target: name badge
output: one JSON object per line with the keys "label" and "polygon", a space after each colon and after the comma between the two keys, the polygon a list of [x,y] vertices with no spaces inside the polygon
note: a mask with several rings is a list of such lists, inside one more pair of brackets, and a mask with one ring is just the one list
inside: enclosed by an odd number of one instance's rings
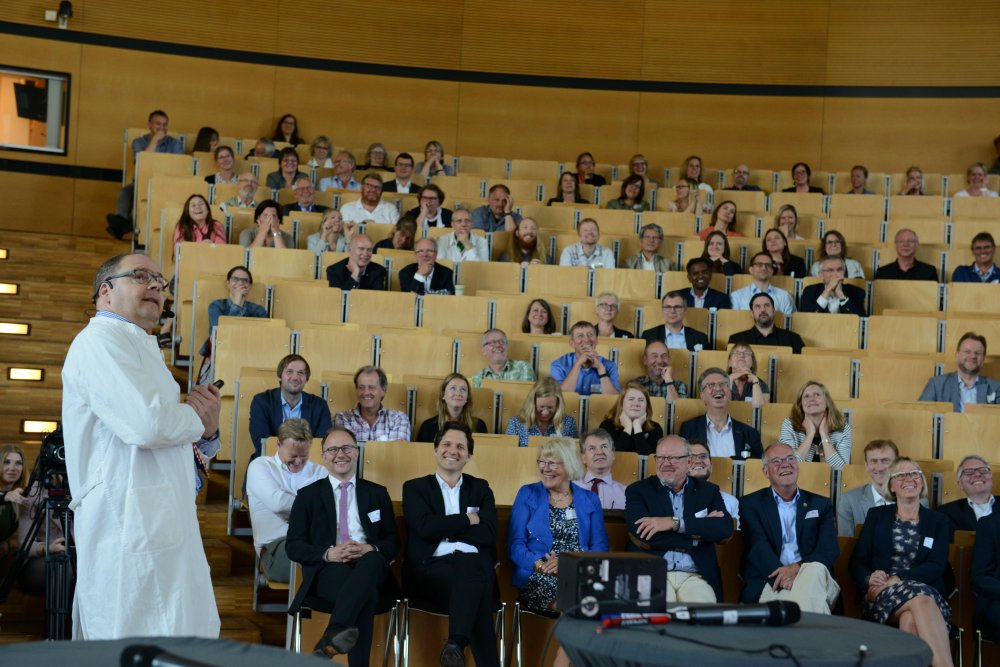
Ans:
{"label": "name badge", "polygon": [[566,515],[565,515],[567,520],[573,520],[577,518],[576,512],[574,508],[567,508],[566,511]]}
{"label": "name badge", "polygon": [[380,510],[374,510],[370,512],[369,511],[368,516],[369,520],[373,523],[380,521]]}
{"label": "name badge", "polygon": [[814,519],[819,517],[819,515],[818,510],[811,510],[806,513],[804,518],[807,519]]}
{"label": "name badge", "polygon": [[933,549],[934,539],[935,538],[928,536],[926,537],[925,537],[923,542],[923,546],[928,549]]}
{"label": "name badge", "polygon": [[477,507],[469,506],[466,513],[479,513],[480,509],[481,508]]}
{"label": "name badge", "polygon": [[708,508],[705,508],[695,513],[694,516],[696,518],[704,518],[708,516]]}

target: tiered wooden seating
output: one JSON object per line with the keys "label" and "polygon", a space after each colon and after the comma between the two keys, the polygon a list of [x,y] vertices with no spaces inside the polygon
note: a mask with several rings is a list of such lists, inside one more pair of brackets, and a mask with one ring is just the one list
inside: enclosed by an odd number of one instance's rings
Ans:
{"label": "tiered wooden seating", "polygon": [[[646,370],[643,361],[646,342],[641,338],[631,339],[617,339],[599,339],[599,343],[604,340],[616,350],[616,364],[618,368],[620,382],[623,386],[629,381],[635,378],[646,375]],[[683,354],[678,356],[684,356],[686,361],[689,356],[686,350],[677,350]],[[675,372],[680,372],[678,368],[674,367]],[[684,375],[681,379],[687,378]]]}
{"label": "tiered wooden seating", "polygon": [[996,300],[996,285],[983,283],[950,283],[947,288],[946,310],[950,319],[953,314],[966,314],[970,313],[1000,315],[1000,300]]}
{"label": "tiered wooden seating", "polygon": [[694,213],[669,212],[665,211],[647,211],[640,214],[639,227],[649,224],[657,224],[661,226],[665,236],[682,237],[690,236],[696,232],[696,217]]}
{"label": "tiered wooden seating", "polygon": [[[951,249],[949,253],[949,275],[943,279],[950,280],[951,274],[958,266],[971,264],[974,260],[971,250],[972,239],[980,232],[992,232],[991,224],[979,219],[957,219],[952,222],[951,229]],[[984,198],[963,198],[963,200],[979,200]]]}
{"label": "tiered wooden seating", "polygon": [[929,379],[934,376],[936,363],[933,358],[903,358],[887,356],[868,356],[860,359],[858,382],[858,398],[868,403],[881,404],[892,401],[915,402]]}
{"label": "tiered wooden seating", "polygon": [[348,300],[346,322],[368,325],[403,328],[416,326],[416,295],[409,293],[387,292],[371,290],[356,290],[349,291],[345,296]]}
{"label": "tiered wooden seating", "polygon": [[943,414],[941,434],[941,458],[952,461],[956,467],[963,457],[971,454],[986,455],[987,460],[996,458],[995,454],[991,455],[988,451],[984,451],[984,444],[993,442],[1000,427],[1000,415],[989,413],[980,414],[974,413],[958,413],[952,412]]}
{"label": "tiered wooden seating", "polygon": [[[762,443],[765,448],[770,444],[779,441],[780,428],[783,420],[790,416],[792,405],[789,403],[783,403],[771,402],[761,407],[760,414],[760,427]],[[774,401],[774,397],[772,393],[772,401]]]}
{"label": "tiered wooden seating", "polygon": [[940,196],[901,196],[897,195],[888,197],[888,220],[946,220],[945,198]]}
{"label": "tiered wooden seating", "polygon": [[945,326],[946,332],[943,350],[948,356],[957,349],[959,339],[967,332],[975,332],[986,337],[987,341],[1000,341],[1000,319],[988,313],[980,315],[970,314],[953,314],[947,316]]}
{"label": "tiered wooden seating", "polygon": [[358,325],[349,324],[339,325],[307,324],[299,323],[295,326],[298,332],[298,353],[309,361],[314,376],[318,377],[327,372],[337,372],[351,375],[357,369],[373,362],[372,338],[361,331]]}
{"label": "tiered wooden seating", "polygon": [[880,221],[884,219],[886,203],[884,197],[875,195],[861,196],[846,194],[831,194],[829,200],[829,215],[831,219],[838,219],[859,217],[867,219]]}
{"label": "tiered wooden seating", "polygon": [[[824,496],[828,498],[832,497],[832,470],[826,462],[804,462],[799,462],[799,471],[798,484],[799,488]],[[749,460],[742,468],[744,476],[742,487],[744,496],[769,486],[770,484],[763,472],[761,460]]]}
{"label": "tiered wooden seating", "polygon": [[657,299],[657,281],[655,272],[649,271],[611,268],[602,268],[594,270],[594,280],[593,293],[595,297],[604,292],[610,292],[616,294],[620,299],[643,300],[651,301]]}
{"label": "tiered wooden seating", "polygon": [[280,359],[291,352],[291,333],[283,320],[250,318],[222,317],[219,321],[216,334],[216,344],[213,352],[215,360],[215,377],[225,381],[227,386],[234,385],[242,367],[263,367],[276,368]]}
{"label": "tiered wooden seating", "polygon": [[851,398],[852,370],[852,360],[850,354],[834,356],[792,355],[778,359],[775,385],[772,389],[772,395],[776,401],[784,403],[794,403],[801,386],[811,380],[815,380],[824,384],[835,401]]}
{"label": "tiered wooden seating", "polygon": [[[175,322],[175,331],[183,331],[190,326],[191,319],[194,282],[202,271],[209,267],[221,274],[224,283],[226,271],[235,266],[245,266],[245,250],[241,246],[204,243],[185,242],[178,245],[175,296],[177,305],[174,309],[177,314]],[[195,345],[200,346],[203,341],[182,340],[182,351],[191,356]]]}
{"label": "tiered wooden seating", "polygon": [[860,328],[860,319],[859,315],[842,314],[795,312],[792,319],[792,330],[801,336],[806,346],[828,348],[844,350],[854,350],[859,348]]}
{"label": "tiered wooden seating", "polygon": [[[203,359],[200,350],[211,334],[209,328],[208,307],[215,300],[228,298],[229,294],[224,275],[216,275],[202,274],[194,282],[194,295],[191,305],[193,316],[189,319],[190,325],[189,333],[182,335],[182,341],[186,342],[192,359],[191,369],[191,376],[196,377]],[[266,289],[263,283],[256,283],[250,287],[247,297],[248,301],[262,305],[266,303]]]}
{"label": "tiered wooden seating", "polygon": [[542,294],[551,304],[551,298],[562,297],[576,298],[589,296],[589,284],[590,268],[585,266],[570,267],[566,266],[534,264],[527,267],[527,281],[526,292]]}
{"label": "tiered wooden seating", "polygon": [[[191,184],[200,181],[206,196],[208,191],[207,184],[202,177],[194,177],[194,165],[192,156],[142,151],[135,156],[134,205],[133,209],[136,226],[145,233],[149,230],[150,195],[158,190],[150,187],[150,179],[156,176],[165,176],[188,177]],[[160,201],[174,201],[176,197]],[[127,146],[126,151],[131,154],[131,148]],[[200,190],[192,190],[187,194],[191,194]],[[182,203],[187,195],[181,199]],[[132,161],[127,159],[126,164]]]}
{"label": "tiered wooden seating", "polygon": [[938,318],[931,316],[924,317],[918,316],[874,315],[868,318],[866,347],[869,352],[887,352],[921,354],[933,354],[938,352]]}
{"label": "tiered wooden seating", "polygon": [[457,284],[463,285],[466,295],[476,295],[484,291],[517,294],[521,293],[522,275],[522,268],[518,262],[462,262],[458,268]]}
{"label": "tiered wooden seating", "polygon": [[[883,234],[881,216],[859,217],[861,216],[835,217],[831,215],[824,225],[825,230],[838,230],[848,241],[849,251],[859,244],[880,244],[883,240]],[[847,196],[856,199],[870,199],[870,197],[860,196]],[[866,270],[870,264],[859,259]]]}
{"label": "tiered wooden seating", "polygon": [[783,205],[790,205],[794,206],[800,218],[804,215],[811,215],[821,217],[825,217],[826,212],[824,208],[824,195],[816,193],[796,193],[774,192],[770,197],[770,212],[777,212]]}
{"label": "tiered wooden seating", "polygon": [[856,454],[854,458],[859,462],[863,461],[863,447],[875,439],[889,439],[894,441],[900,449],[900,455],[927,462],[934,457],[934,422],[932,414],[915,412],[911,410],[890,409],[885,407],[855,407],[850,410],[853,445]]}
{"label": "tiered wooden seating", "polygon": [[460,156],[458,159],[458,166],[457,173],[464,175],[474,174],[483,176],[488,178],[490,187],[495,180],[507,178],[508,174],[508,160],[504,158],[488,157]]}
{"label": "tiered wooden seating", "polygon": [[878,280],[872,282],[872,302],[870,310],[873,315],[881,315],[887,310],[925,312],[939,310],[939,289],[938,284],[932,281],[888,280]]}
{"label": "tiered wooden seating", "polygon": [[249,248],[249,267],[256,281],[270,284],[287,280],[309,281],[313,283],[316,279],[316,254],[310,250],[290,248]]}
{"label": "tiered wooden seating", "polygon": [[417,335],[406,333],[382,333],[379,349],[379,365],[386,372],[400,377],[405,373],[443,377],[453,371],[453,342],[451,337],[436,335]]}
{"label": "tiered wooden seating", "polygon": [[490,299],[486,297],[474,296],[466,296],[458,298],[448,295],[425,295],[422,300],[421,327],[441,332],[445,329],[455,329],[469,331],[484,331],[488,326],[490,306]]}
{"label": "tiered wooden seating", "polygon": [[[342,320],[342,291],[338,288],[332,288],[320,281],[304,282],[283,282],[274,285],[272,291],[272,317],[284,319],[291,323],[305,322],[317,324],[340,324]],[[270,249],[260,249],[266,251]]]}

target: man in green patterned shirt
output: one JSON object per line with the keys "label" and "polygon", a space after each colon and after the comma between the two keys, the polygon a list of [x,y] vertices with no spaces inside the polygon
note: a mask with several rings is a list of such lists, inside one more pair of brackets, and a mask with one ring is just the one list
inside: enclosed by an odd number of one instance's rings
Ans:
{"label": "man in green patterned shirt", "polygon": [[486,330],[482,336],[481,352],[488,365],[470,379],[473,387],[481,387],[483,380],[494,379],[533,382],[536,378],[530,363],[526,361],[508,359],[508,341],[505,332],[500,329],[494,328]]}

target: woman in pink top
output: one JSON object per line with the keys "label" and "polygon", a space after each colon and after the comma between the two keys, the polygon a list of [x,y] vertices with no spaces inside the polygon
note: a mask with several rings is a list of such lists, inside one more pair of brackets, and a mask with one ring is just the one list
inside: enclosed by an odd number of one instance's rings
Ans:
{"label": "woman in pink top", "polygon": [[208,202],[202,195],[194,194],[187,199],[179,219],[175,226],[173,234],[173,254],[176,259],[176,245],[182,242],[207,242],[223,244],[227,243],[224,225],[219,221],[212,219],[211,209]]}

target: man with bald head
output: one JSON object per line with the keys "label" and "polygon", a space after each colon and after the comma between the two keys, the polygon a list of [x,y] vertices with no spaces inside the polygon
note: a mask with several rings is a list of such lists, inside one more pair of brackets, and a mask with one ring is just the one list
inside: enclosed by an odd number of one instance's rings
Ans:
{"label": "man with bald head", "polygon": [[430,238],[418,239],[414,245],[414,251],[416,262],[401,269],[399,274],[400,290],[404,292],[413,292],[419,294],[454,294],[455,290],[452,269],[437,263],[437,246],[435,240]]}
{"label": "man with bald head", "polygon": [[671,434],[658,441],[655,453],[656,474],[626,487],[626,523],[630,540],[626,550],[649,552],[664,559],[667,572],[667,602],[716,602],[723,599],[721,576],[716,555],[716,544],[730,538],[733,532],[733,521],[726,509],[718,486],[708,481],[688,476],[691,445],[683,438]]}
{"label": "man with bald head", "polygon": [[363,234],[357,234],[351,240],[348,251],[349,257],[327,267],[326,273],[329,285],[333,287],[338,287],[344,290],[359,289],[385,290],[387,283],[387,272],[381,265],[371,262],[373,245],[371,238]]}
{"label": "man with bald head", "polygon": [[732,176],[732,185],[724,188],[724,190],[739,191],[761,191],[760,186],[748,184],[751,169],[745,164],[740,164],[733,169]]}
{"label": "man with bald head", "polygon": [[196,513],[195,446],[201,455],[214,455],[219,449],[218,429],[220,405],[218,389],[210,385],[194,387],[182,403],[178,386],[163,359],[152,330],[162,313],[167,282],[156,263],[143,254],[127,254],[108,259],[95,274],[93,297],[97,312],[71,345],[62,369],[63,399],[62,415],[68,482],[74,491],[75,533],[79,571],[88,575],[77,579],[73,618],[73,639],[113,639],[131,636],[183,636],[218,637],[220,623]]}
{"label": "man with bald head", "polygon": [[937,269],[931,265],[916,259],[916,254],[919,244],[919,240],[916,232],[908,228],[898,230],[894,237],[894,244],[896,252],[896,261],[880,266],[875,275],[876,280],[884,279],[901,280],[928,280],[937,282],[938,278]]}

